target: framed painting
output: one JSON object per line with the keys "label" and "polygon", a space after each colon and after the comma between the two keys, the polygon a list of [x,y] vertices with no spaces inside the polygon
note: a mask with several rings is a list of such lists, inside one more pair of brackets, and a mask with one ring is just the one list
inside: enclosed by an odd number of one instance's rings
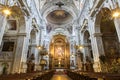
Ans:
{"label": "framed painting", "polygon": [[65,49],[64,46],[60,45],[62,46],[58,45],[56,45],[55,48],[55,52],[54,50],[55,54],[55,58],[58,58],[56,59],[60,58],[64,58],[65,53]]}

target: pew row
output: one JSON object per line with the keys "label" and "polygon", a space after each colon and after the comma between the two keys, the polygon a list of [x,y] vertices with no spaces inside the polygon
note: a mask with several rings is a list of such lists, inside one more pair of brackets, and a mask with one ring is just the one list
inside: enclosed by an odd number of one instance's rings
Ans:
{"label": "pew row", "polygon": [[95,72],[87,72],[79,71],[75,71],[67,70],[67,75],[74,80],[120,80],[120,73],[109,73]]}
{"label": "pew row", "polygon": [[1,75],[0,76],[0,80],[50,80],[50,79],[53,75],[54,74],[54,70],[49,70],[51,71],[41,71],[29,73],[25,73],[15,74]]}

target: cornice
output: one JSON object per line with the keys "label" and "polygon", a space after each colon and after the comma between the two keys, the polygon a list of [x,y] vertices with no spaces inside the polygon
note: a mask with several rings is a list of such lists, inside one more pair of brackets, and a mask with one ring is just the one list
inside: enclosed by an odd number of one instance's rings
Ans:
{"label": "cornice", "polygon": [[18,33],[17,36],[26,36],[28,34],[26,33]]}
{"label": "cornice", "polygon": [[91,18],[92,17],[96,14],[97,10],[95,9],[99,9],[101,5],[102,5],[105,0],[96,0],[96,1],[93,6],[89,14],[90,14]]}
{"label": "cornice", "polygon": [[100,37],[104,34],[100,33],[94,33],[94,35],[93,33],[94,37]]}

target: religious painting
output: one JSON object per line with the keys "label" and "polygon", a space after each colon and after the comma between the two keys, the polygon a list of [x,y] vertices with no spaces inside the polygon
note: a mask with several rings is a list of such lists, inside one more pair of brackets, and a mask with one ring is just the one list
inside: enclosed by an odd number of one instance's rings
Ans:
{"label": "religious painting", "polygon": [[14,49],[14,42],[4,42],[3,44],[2,51],[13,51]]}
{"label": "religious painting", "polygon": [[65,54],[64,46],[60,45],[62,46],[59,45],[56,45],[55,48],[55,57],[58,58],[64,58],[64,52]]}
{"label": "religious painting", "polygon": [[69,15],[69,13],[64,10],[56,10],[52,12],[51,13],[50,15],[54,18],[57,19],[63,19],[68,17]]}
{"label": "religious painting", "polygon": [[8,29],[11,30],[16,30],[17,27],[16,20],[8,20]]}

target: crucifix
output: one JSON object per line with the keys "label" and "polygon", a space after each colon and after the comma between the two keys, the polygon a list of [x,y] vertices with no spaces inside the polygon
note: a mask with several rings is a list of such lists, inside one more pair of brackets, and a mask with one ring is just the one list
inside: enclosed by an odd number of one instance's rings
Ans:
{"label": "crucifix", "polygon": [[60,7],[64,5],[64,3],[60,2],[56,3],[56,5],[58,5]]}

